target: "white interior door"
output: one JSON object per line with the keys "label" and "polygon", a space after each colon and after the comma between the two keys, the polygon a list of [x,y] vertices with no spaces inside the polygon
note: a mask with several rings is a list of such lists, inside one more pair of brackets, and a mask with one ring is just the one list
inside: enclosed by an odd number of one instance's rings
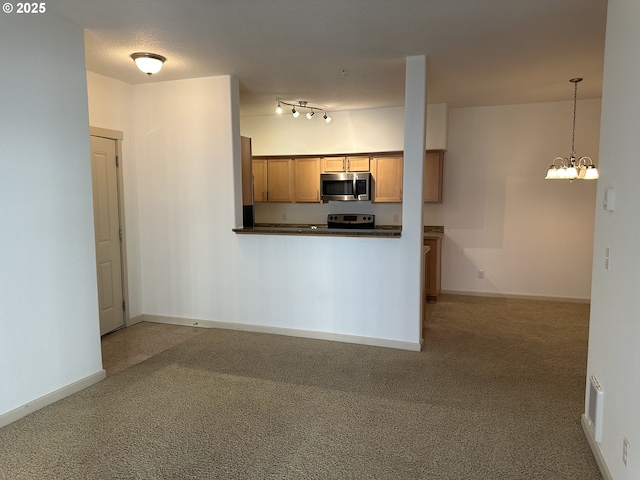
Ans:
{"label": "white interior door", "polygon": [[121,239],[118,200],[118,191],[116,153],[116,140],[91,136],[91,152],[95,238],[96,246],[97,280],[99,307],[100,330],[101,336],[124,325],[124,306],[123,299],[121,253],[120,245]]}

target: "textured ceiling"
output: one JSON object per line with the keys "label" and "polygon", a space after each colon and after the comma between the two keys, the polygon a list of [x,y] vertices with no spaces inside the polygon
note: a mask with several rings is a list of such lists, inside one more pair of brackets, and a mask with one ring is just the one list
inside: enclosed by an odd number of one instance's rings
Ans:
{"label": "textured ceiling", "polygon": [[[276,97],[292,101],[305,100],[331,111],[404,105],[404,72],[406,55],[427,55],[429,67],[428,103],[446,103],[453,107],[572,100],[574,86],[567,81],[575,76],[585,77],[579,88],[579,98],[598,98],[601,94],[606,14],[606,0],[180,0],[57,0],[47,4],[48,10],[85,28],[87,69],[131,84],[230,74],[240,78],[242,115],[272,114]],[[129,55],[137,51],[150,51],[168,57],[162,72],[149,78],[137,70]]]}

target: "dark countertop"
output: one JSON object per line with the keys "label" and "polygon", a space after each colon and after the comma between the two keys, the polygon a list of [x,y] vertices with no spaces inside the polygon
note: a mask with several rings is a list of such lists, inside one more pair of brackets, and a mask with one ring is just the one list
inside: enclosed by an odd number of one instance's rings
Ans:
{"label": "dark countertop", "polygon": [[331,236],[354,237],[393,238],[400,238],[401,234],[401,227],[397,226],[380,226],[373,229],[345,229],[327,228],[327,225],[291,224],[257,224],[253,227],[242,227],[234,228],[233,231],[237,234],[280,235],[307,236]]}
{"label": "dark countertop", "polygon": [[423,239],[439,239],[443,238],[444,234],[444,226],[424,226],[424,232]]}
{"label": "dark countertop", "polygon": [[[395,238],[400,238],[402,229],[401,226],[391,226],[387,225],[379,226],[374,229],[329,229],[326,224],[310,225],[312,224],[257,224],[253,227],[242,227],[234,228],[233,231],[237,234],[280,235],[307,236],[339,236],[362,237]],[[444,235],[444,226],[425,226],[423,239],[441,239]]]}

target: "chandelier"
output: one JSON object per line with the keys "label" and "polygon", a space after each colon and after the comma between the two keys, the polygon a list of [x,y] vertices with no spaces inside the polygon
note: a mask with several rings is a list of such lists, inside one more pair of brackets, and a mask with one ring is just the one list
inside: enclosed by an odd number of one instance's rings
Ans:
{"label": "chandelier", "polygon": [[291,111],[294,118],[297,118],[301,112],[298,110],[309,110],[306,114],[307,119],[311,120],[315,114],[315,111],[324,111],[323,118],[326,123],[331,123],[331,117],[327,113],[325,109],[321,107],[310,105],[305,101],[300,101],[293,103],[287,102],[276,98],[277,102],[276,113],[279,114],[283,114],[282,105],[286,105],[292,107]]}
{"label": "chandelier", "polygon": [[581,78],[575,78],[568,80],[574,84],[573,126],[572,131],[571,151],[569,157],[556,157],[553,161],[548,170],[545,179],[566,179],[571,180],[578,179],[593,180],[599,177],[598,171],[590,157],[584,156],[577,159],[574,148],[575,136],[576,115],[577,93],[577,84],[584,79]]}

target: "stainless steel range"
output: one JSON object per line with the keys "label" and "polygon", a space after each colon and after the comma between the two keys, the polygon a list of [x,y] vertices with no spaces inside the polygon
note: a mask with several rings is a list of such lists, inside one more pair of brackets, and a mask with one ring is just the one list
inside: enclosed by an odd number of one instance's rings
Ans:
{"label": "stainless steel range", "polygon": [[352,229],[375,229],[375,215],[371,214],[329,214],[327,218],[327,228]]}

